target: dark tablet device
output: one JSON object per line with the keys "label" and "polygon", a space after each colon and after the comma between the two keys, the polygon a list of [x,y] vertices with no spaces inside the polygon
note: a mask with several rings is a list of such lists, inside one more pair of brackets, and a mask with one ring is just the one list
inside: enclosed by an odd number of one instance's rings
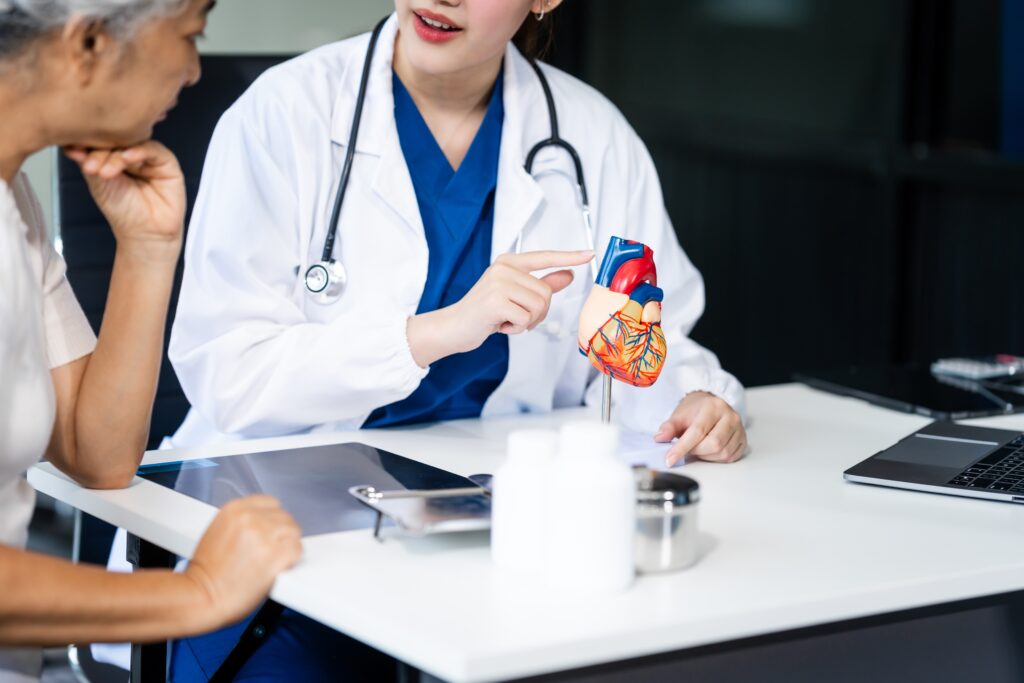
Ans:
{"label": "dark tablet device", "polygon": [[238,455],[143,466],[138,473],[140,477],[218,507],[233,499],[255,494],[270,494],[279,499],[283,507],[296,518],[305,536],[358,529],[373,529],[378,514],[348,493],[351,487],[368,487],[388,491],[475,488],[477,484],[466,478],[387,451],[356,443],[339,444]]}
{"label": "dark tablet device", "polygon": [[928,366],[907,365],[903,366],[860,366],[834,371],[798,373],[793,377],[797,381],[828,392],[863,399],[873,404],[899,411],[919,414],[938,420],[954,420],[1005,414],[1024,410],[1024,396],[1014,391],[1021,391],[1021,384],[1007,382],[1004,388],[998,388],[994,382],[981,383],[934,377]]}

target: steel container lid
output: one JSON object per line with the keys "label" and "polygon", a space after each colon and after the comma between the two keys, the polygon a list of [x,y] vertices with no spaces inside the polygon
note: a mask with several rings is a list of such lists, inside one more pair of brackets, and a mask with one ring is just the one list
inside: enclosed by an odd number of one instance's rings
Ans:
{"label": "steel container lid", "polygon": [[645,468],[636,468],[638,489],[637,494],[637,504],[663,507],[667,504],[675,506],[685,506],[697,503],[700,499],[700,491],[699,484],[692,478],[675,473],[658,471]]}

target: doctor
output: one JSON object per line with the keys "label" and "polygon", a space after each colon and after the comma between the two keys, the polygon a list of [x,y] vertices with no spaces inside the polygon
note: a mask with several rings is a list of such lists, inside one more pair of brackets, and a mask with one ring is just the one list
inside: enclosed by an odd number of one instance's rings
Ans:
{"label": "doctor", "polygon": [[[520,50],[561,0],[396,0],[396,13],[385,23],[368,57],[368,34],[324,47],[270,70],[222,117],[211,144],[186,249],[186,270],[169,354],[193,409],[173,440],[177,446],[305,431],[387,426],[442,419],[543,411],[600,402],[600,381],[576,349],[574,328],[592,281],[588,264],[616,234],[653,247],[665,296],[663,319],[670,353],[660,382],[649,390],[615,385],[615,414],[620,422],[674,444],[668,455],[672,464],[687,454],[713,461],[736,461],[747,448],[742,421],[743,389],[710,352],[686,337],[704,309],[703,281],[680,247],[667,214],[654,165],[641,141],[620,113],[594,89],[545,64],[539,68],[552,93],[559,131],[579,154],[595,228],[592,238],[583,227],[572,156],[553,145],[538,151],[529,174],[523,165],[532,147],[552,134],[543,82]],[[311,292],[309,270],[319,264],[337,270],[331,296]],[[333,239],[322,264],[347,153],[351,163]]]}
{"label": "doctor", "polygon": [[[185,275],[169,354],[193,409],[173,440],[176,446],[307,431],[377,427],[455,418],[534,412],[600,402],[600,380],[576,348],[575,322],[594,281],[588,265],[613,234],[644,242],[655,250],[665,300],[663,323],[668,339],[668,365],[653,389],[616,386],[615,416],[627,425],[674,444],[669,456],[672,463],[689,453],[712,461],[732,461],[744,455],[743,389],[709,352],[686,337],[704,309],[703,281],[680,247],[666,212],[654,165],[640,140],[614,106],[587,85],[545,65],[537,73],[522,53],[560,0],[396,0],[396,12],[377,32],[323,47],[268,71],[225,113],[213,136],[187,242]],[[384,680],[363,652],[288,610],[240,675],[245,680],[339,678],[342,665],[357,678]],[[173,679],[196,680],[216,669],[238,638],[239,627],[175,644]],[[523,167],[534,145],[552,136],[551,112],[566,142],[575,145],[590,201],[595,234],[584,229],[573,156],[563,147],[547,145],[533,156],[532,174]],[[545,82],[551,90],[554,113],[547,104]]]}

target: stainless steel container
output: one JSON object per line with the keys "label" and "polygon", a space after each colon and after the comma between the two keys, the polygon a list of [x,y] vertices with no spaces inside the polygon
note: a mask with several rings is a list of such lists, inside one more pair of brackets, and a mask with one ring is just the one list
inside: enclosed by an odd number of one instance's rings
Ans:
{"label": "stainless steel container", "polygon": [[635,560],[637,570],[642,573],[655,573],[681,570],[695,563],[698,558],[698,504],[700,497],[699,485],[691,478],[673,473],[637,468],[637,525],[635,539]]}

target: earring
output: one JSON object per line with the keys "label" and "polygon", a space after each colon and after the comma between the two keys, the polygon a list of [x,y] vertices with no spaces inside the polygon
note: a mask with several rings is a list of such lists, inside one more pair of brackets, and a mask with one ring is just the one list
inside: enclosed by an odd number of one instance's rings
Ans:
{"label": "earring", "polygon": [[538,22],[542,21],[546,13],[549,2],[549,0],[545,0],[542,6],[542,9],[540,13],[536,14],[536,18]]}

